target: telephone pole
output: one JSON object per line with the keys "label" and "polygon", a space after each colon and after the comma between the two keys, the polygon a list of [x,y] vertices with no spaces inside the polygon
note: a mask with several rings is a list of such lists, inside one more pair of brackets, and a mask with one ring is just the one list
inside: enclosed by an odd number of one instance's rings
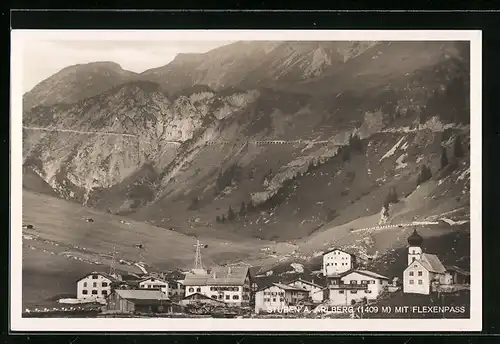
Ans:
{"label": "telephone pole", "polygon": [[201,247],[204,245],[200,244],[199,240],[197,240],[196,247],[196,252],[195,256],[194,269],[202,269],[201,252]]}
{"label": "telephone pole", "polygon": [[113,246],[113,250],[111,263],[110,266],[110,270],[109,274],[112,276],[114,276],[116,275],[115,264],[116,257],[114,256],[116,255],[115,246]]}

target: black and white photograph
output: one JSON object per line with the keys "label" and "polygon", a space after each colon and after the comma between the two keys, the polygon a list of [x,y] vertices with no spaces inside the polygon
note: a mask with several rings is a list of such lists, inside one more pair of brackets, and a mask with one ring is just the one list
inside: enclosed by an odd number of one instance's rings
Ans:
{"label": "black and white photograph", "polygon": [[367,331],[374,330],[451,331],[478,330],[481,326],[481,31],[208,31],[116,31],[12,30],[11,143],[11,326],[23,330],[188,331]]}

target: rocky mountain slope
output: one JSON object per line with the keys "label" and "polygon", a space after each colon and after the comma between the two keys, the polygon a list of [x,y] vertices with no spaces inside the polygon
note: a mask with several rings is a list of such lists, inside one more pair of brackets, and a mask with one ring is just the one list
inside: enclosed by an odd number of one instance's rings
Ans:
{"label": "rocky mountain slope", "polygon": [[329,69],[338,67],[348,60],[360,54],[375,44],[375,42],[267,42],[238,42],[212,50],[203,54],[180,54],[168,65],[143,72],[140,77],[157,82],[170,94],[174,94],[183,89],[196,85],[206,85],[216,90],[228,87],[234,87],[253,88],[279,84],[285,82],[294,82],[322,75]]}
{"label": "rocky mountain slope", "polygon": [[[385,221],[403,221],[427,216],[444,204],[443,212],[468,205],[469,101],[468,49],[459,43],[425,42],[421,43],[239,42],[204,54],[181,56],[165,67],[143,73],[140,81],[126,82],[74,103],[27,109],[23,118],[24,130],[23,154],[25,168],[39,175],[61,197],[104,210],[194,235],[225,236],[229,233],[279,241],[312,238],[311,250],[335,235],[330,230],[359,219],[377,224],[388,194],[393,188],[403,202],[391,203]],[[74,131],[43,131],[35,128],[70,129]],[[442,165],[443,148],[449,161]],[[463,153],[455,154],[457,140]]]}
{"label": "rocky mountain slope", "polygon": [[97,62],[93,63],[75,65],[67,67],[38,84],[23,96],[23,105],[25,110],[37,106],[51,106],[58,103],[63,103],[70,104],[101,93],[115,86],[135,78],[137,74],[133,72],[122,69],[121,66],[113,62]]}

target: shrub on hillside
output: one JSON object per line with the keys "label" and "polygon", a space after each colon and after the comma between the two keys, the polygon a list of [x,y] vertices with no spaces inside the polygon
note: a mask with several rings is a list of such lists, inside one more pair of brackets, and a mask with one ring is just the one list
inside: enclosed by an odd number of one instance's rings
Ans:
{"label": "shrub on hillside", "polygon": [[229,207],[228,212],[227,220],[231,222],[234,221],[235,217],[235,214],[231,207]]}
{"label": "shrub on hillside", "polygon": [[391,187],[391,188],[386,198],[386,200],[384,204],[388,205],[389,204],[394,203],[398,203],[398,196],[395,187]]}
{"label": "shrub on hillside", "polygon": [[351,155],[350,154],[350,150],[348,146],[344,146],[342,149],[342,161],[346,162],[350,160]]}
{"label": "shrub on hillside", "polygon": [[188,210],[197,210],[199,207],[199,199],[196,197],[194,197],[191,201],[191,203],[188,208]]}
{"label": "shrub on hillside", "polygon": [[353,151],[357,152],[361,152],[363,149],[361,139],[360,139],[358,134],[354,134],[350,137],[349,141],[349,145],[352,149]]}
{"label": "shrub on hillside", "polygon": [[246,206],[244,202],[241,203],[241,204],[239,213],[240,217],[244,217],[246,214]]}
{"label": "shrub on hillside", "polygon": [[421,171],[417,179],[417,185],[419,185],[431,179],[432,175],[432,173],[429,167],[425,165],[423,165],[421,169]]}
{"label": "shrub on hillside", "polygon": [[455,138],[454,145],[454,157],[457,158],[463,158],[465,154],[464,153],[463,147],[460,136],[458,136]]}
{"label": "shrub on hillside", "polygon": [[221,173],[220,172],[216,181],[216,186],[217,192],[220,192],[226,188],[226,187],[231,185],[233,181],[238,181],[241,174],[241,168],[236,164],[232,164],[231,167]]}
{"label": "shrub on hillside", "polygon": [[442,148],[441,161],[441,169],[444,169],[448,164],[449,163],[447,155],[446,148],[444,147]]}

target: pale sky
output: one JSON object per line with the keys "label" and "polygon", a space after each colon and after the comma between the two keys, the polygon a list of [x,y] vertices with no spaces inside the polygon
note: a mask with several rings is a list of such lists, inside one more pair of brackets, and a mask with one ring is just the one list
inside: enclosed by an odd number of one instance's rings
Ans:
{"label": "pale sky", "polygon": [[159,67],[168,64],[179,53],[202,53],[223,45],[233,43],[229,41],[111,41],[107,40],[95,41],[34,41],[24,46],[23,77],[23,93],[32,89],[35,85],[66,67],[71,65],[101,61],[111,61],[120,64],[124,69],[139,73],[151,68]]}

